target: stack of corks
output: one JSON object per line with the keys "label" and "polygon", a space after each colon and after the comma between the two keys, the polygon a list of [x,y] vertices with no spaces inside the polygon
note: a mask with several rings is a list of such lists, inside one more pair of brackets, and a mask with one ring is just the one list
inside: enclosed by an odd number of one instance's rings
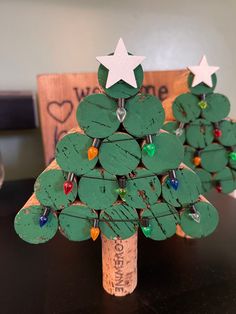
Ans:
{"label": "stack of corks", "polygon": [[[161,103],[155,96],[139,94],[143,79],[143,69],[139,63],[131,72],[128,65],[134,64],[138,57],[129,55],[120,39],[114,54],[105,58],[111,58],[111,66],[101,64],[98,71],[98,79],[104,94],[93,94],[85,97],[78,107],[77,114],[78,128],[72,130],[59,141],[56,148],[56,160],[37,178],[34,188],[34,194],[29,202],[20,210],[15,219],[15,230],[22,239],[33,244],[44,243],[53,237],[59,228],[61,234],[72,241],[96,240],[101,234],[102,242],[103,274],[103,287],[110,295],[122,296],[133,292],[137,283],[137,233],[140,229],[144,235],[152,240],[162,241],[176,234],[177,225],[189,236],[199,238],[212,234],[218,223],[218,211],[200,195],[202,190],[199,177],[182,163],[184,156],[184,149],[178,137],[161,130],[165,117]],[[108,75],[118,76],[118,81],[107,87]],[[132,74],[135,79],[135,86],[130,86]],[[120,67],[125,64],[125,68]]]}
{"label": "stack of corks", "polygon": [[217,80],[215,72],[219,67],[213,67],[208,65],[204,56],[199,66],[189,67],[190,72],[188,78],[189,92],[180,95],[174,100],[172,108],[174,120],[165,124],[164,129],[171,133],[176,134],[184,145],[185,149],[184,163],[194,170],[199,176],[202,182],[203,193],[205,193],[214,187],[218,192],[230,193],[236,189],[236,122],[228,117],[230,110],[230,103],[227,97],[221,94],[214,92],[216,86]]}

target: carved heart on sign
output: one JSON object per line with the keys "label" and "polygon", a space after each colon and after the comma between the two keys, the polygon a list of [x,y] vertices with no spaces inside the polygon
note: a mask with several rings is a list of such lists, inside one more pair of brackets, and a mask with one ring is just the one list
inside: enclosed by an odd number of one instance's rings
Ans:
{"label": "carved heart on sign", "polygon": [[47,111],[48,113],[53,119],[62,124],[66,122],[70,116],[73,110],[73,103],[69,100],[65,100],[61,102],[55,101],[49,102],[47,105]]}

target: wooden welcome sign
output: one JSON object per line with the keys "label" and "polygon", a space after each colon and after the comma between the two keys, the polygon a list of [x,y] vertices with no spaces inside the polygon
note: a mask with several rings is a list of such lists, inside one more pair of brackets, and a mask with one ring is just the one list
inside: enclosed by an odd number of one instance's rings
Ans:
{"label": "wooden welcome sign", "polygon": [[[46,74],[38,76],[38,90],[39,108],[44,148],[45,159],[45,163],[49,164],[54,158],[55,149],[57,141],[63,136],[72,128],[78,126],[76,119],[76,113],[77,107],[81,100],[86,96],[93,93],[102,93],[97,80],[97,73],[80,73],[72,74],[68,74]],[[143,85],[140,92],[152,94],[160,98],[166,111],[166,120],[173,120],[172,111],[172,102],[178,95],[187,91],[187,82],[188,70],[178,70],[174,71],[159,71],[145,72]]]}

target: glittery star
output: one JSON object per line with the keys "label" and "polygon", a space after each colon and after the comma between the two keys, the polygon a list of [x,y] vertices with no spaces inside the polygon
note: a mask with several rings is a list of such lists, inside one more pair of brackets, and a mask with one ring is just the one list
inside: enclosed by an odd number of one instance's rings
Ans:
{"label": "glittery star", "polygon": [[219,70],[219,67],[215,66],[209,66],[205,55],[204,55],[201,60],[199,65],[197,66],[189,66],[188,69],[194,74],[194,78],[192,83],[192,87],[194,87],[199,84],[201,83],[205,83],[207,86],[211,87],[213,86],[212,79],[212,74],[216,73],[217,70]]}
{"label": "glittery star", "polygon": [[129,55],[127,50],[121,37],[116,47],[113,55],[107,56],[100,56],[96,58],[102,65],[108,69],[108,75],[106,84],[106,88],[108,88],[115,84],[119,81],[122,80],[130,85],[135,88],[137,87],[137,83],[135,77],[134,71],[141,63],[145,58],[144,56],[137,56]]}

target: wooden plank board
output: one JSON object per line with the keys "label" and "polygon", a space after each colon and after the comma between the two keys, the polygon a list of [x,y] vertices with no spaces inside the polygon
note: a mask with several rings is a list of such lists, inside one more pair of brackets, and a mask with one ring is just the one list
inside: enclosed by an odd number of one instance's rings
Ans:
{"label": "wooden plank board", "polygon": [[[97,80],[97,73],[66,73],[64,74],[44,74],[38,76],[38,91],[39,109],[41,124],[43,140],[45,159],[46,164],[53,160],[57,141],[70,129],[77,126],[76,115],[78,103],[86,96],[93,93],[98,93],[101,91]],[[172,102],[178,95],[187,91],[187,80],[188,70],[177,70],[175,71],[157,71],[145,72],[143,84],[141,88],[141,92],[155,95],[161,99],[166,112],[166,120],[173,120],[172,109]]]}

